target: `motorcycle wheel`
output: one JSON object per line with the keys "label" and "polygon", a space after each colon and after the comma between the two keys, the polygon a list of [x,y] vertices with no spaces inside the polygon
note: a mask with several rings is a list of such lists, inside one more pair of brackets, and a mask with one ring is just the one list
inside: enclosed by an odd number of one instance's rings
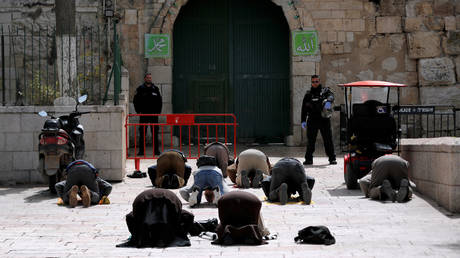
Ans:
{"label": "motorcycle wheel", "polygon": [[55,175],[49,176],[48,180],[49,188],[49,189],[52,194],[56,194],[55,184],[57,183],[57,179],[58,175],[56,173]]}

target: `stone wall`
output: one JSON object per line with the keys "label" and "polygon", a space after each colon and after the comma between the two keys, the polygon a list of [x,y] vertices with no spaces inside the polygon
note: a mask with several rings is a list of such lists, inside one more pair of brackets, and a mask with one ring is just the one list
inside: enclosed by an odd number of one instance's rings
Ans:
{"label": "stone wall", "polygon": [[[300,111],[301,99],[308,88],[311,74],[321,74],[323,85],[331,87],[336,94],[337,104],[343,103],[343,93],[335,84],[361,80],[383,80],[408,84],[408,88],[402,89],[402,104],[449,104],[460,106],[460,2],[455,0],[387,0],[383,1],[355,0],[271,0],[282,8],[291,31],[300,30],[317,30],[319,34],[320,50],[317,55],[305,57],[291,56],[291,134],[286,141],[295,146],[305,141],[300,125]],[[136,88],[143,80],[143,74],[148,71],[152,72],[155,83],[159,86],[164,97],[164,113],[172,113],[172,57],[144,59],[144,33],[167,33],[172,35],[173,25],[182,7],[189,0],[117,0],[117,11],[121,16],[119,28],[123,62],[130,74],[130,101]],[[53,18],[48,7],[43,7],[40,16],[36,9],[21,7],[25,3],[37,3],[52,4],[53,0],[43,1],[15,1],[9,0],[1,3],[0,23],[19,16],[30,22],[36,15],[35,21],[40,21],[43,16]],[[101,5],[99,1],[81,0],[77,2],[79,23],[90,23],[101,22]],[[339,122],[338,115],[334,115],[333,120],[335,135],[339,131],[338,126]],[[9,9],[1,6],[14,6]],[[129,110],[133,112],[132,105]]]}
{"label": "stone wall", "polygon": [[445,137],[443,138],[419,139],[403,139],[401,147],[401,156],[410,162],[409,173],[411,180],[415,182],[417,186],[416,190],[424,195],[429,197],[448,210],[452,212],[460,212],[460,154],[460,139],[451,137]]}
{"label": "stone wall", "polygon": [[[37,114],[39,111],[44,110],[48,112],[55,112],[56,115],[68,113],[75,108],[71,106],[59,107],[49,106],[35,107],[27,106],[22,107],[0,107],[0,149],[0,184],[31,183],[42,183],[43,179],[38,171],[38,136],[45,120]],[[86,150],[84,159],[90,162],[100,169],[100,174],[102,178],[119,181],[125,176],[125,131],[124,127],[125,117],[125,106],[80,106],[79,111],[89,111],[92,113],[83,115],[80,120],[85,129],[84,139],[86,144]]]}
{"label": "stone wall", "polygon": [[[442,0],[425,1],[417,0],[398,0],[380,1],[380,5],[368,0],[313,0],[289,1],[275,0],[274,2],[282,7],[291,30],[312,29],[319,30],[320,50],[317,56],[301,57],[291,56],[292,135],[286,139],[289,144],[296,145],[305,141],[300,128],[300,106],[303,95],[309,87],[310,75],[320,73],[324,85],[331,87],[337,95],[337,104],[343,103],[342,91],[335,84],[361,80],[385,80],[409,85],[401,94],[403,104],[434,104],[438,103],[460,105],[460,90],[458,82],[460,61],[458,54],[460,22],[460,6],[456,1]],[[131,97],[135,88],[142,80],[142,73],[146,71],[152,72],[155,83],[159,84],[165,98],[165,113],[171,112],[172,65],[171,58],[143,60],[143,33],[172,33],[173,24],[181,8],[187,1],[152,0],[147,2],[122,0],[118,4],[124,14],[121,26],[125,61],[131,74]],[[334,131],[338,132],[338,115],[333,116]]]}

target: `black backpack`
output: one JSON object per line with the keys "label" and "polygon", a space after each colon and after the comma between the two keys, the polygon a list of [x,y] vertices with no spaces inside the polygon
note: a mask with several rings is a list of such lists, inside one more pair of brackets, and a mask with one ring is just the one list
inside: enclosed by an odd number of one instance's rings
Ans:
{"label": "black backpack", "polygon": [[310,226],[303,229],[298,232],[298,236],[294,239],[296,243],[309,244],[319,244],[330,245],[335,244],[335,239],[332,235],[327,227],[323,226]]}

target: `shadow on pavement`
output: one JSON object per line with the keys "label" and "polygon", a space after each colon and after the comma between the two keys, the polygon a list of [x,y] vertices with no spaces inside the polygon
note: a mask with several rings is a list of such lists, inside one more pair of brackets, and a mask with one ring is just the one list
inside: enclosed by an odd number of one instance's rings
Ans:
{"label": "shadow on pavement", "polygon": [[331,196],[336,196],[334,197],[341,196],[360,196],[364,197],[363,194],[360,189],[354,190],[349,190],[347,189],[345,184],[343,184],[333,189],[327,189],[327,190]]}
{"label": "shadow on pavement", "polygon": [[441,245],[434,245],[435,247],[442,248],[446,248],[454,250],[459,250],[460,252],[460,242],[456,242],[458,243],[452,243]]}
{"label": "shadow on pavement", "polygon": [[453,219],[460,219],[460,213],[454,213],[449,211],[440,205],[430,198],[416,191],[414,191],[414,195],[422,199],[442,214],[448,218]]}
{"label": "shadow on pavement", "polygon": [[29,188],[19,187],[6,187],[2,189],[0,189],[0,196],[11,194],[17,194],[24,191],[28,189]]}
{"label": "shadow on pavement", "polygon": [[331,165],[327,164],[322,164],[320,165],[304,165],[304,168],[325,168]]}
{"label": "shadow on pavement", "polygon": [[43,190],[40,190],[36,192],[32,195],[25,197],[24,199],[26,203],[35,203],[44,201],[52,199],[57,199],[57,195],[55,194],[53,194],[47,189]]}

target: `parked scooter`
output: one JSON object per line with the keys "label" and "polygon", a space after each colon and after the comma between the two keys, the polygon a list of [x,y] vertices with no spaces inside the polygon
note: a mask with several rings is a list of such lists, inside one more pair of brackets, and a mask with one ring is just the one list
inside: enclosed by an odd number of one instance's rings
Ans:
{"label": "parked scooter", "polygon": [[39,136],[39,144],[38,148],[39,152],[39,170],[48,181],[49,189],[52,193],[56,193],[55,184],[63,179],[63,173],[67,165],[74,160],[82,159],[84,155],[85,149],[84,139],[83,138],[84,130],[83,126],[79,123],[78,117],[91,112],[78,112],[78,105],[87,100],[87,95],[79,97],[74,111],[73,111],[68,115],[64,115],[57,117],[49,114],[45,111],[41,111],[38,113],[41,117],[45,117],[49,116],[50,118],[46,120]]}

